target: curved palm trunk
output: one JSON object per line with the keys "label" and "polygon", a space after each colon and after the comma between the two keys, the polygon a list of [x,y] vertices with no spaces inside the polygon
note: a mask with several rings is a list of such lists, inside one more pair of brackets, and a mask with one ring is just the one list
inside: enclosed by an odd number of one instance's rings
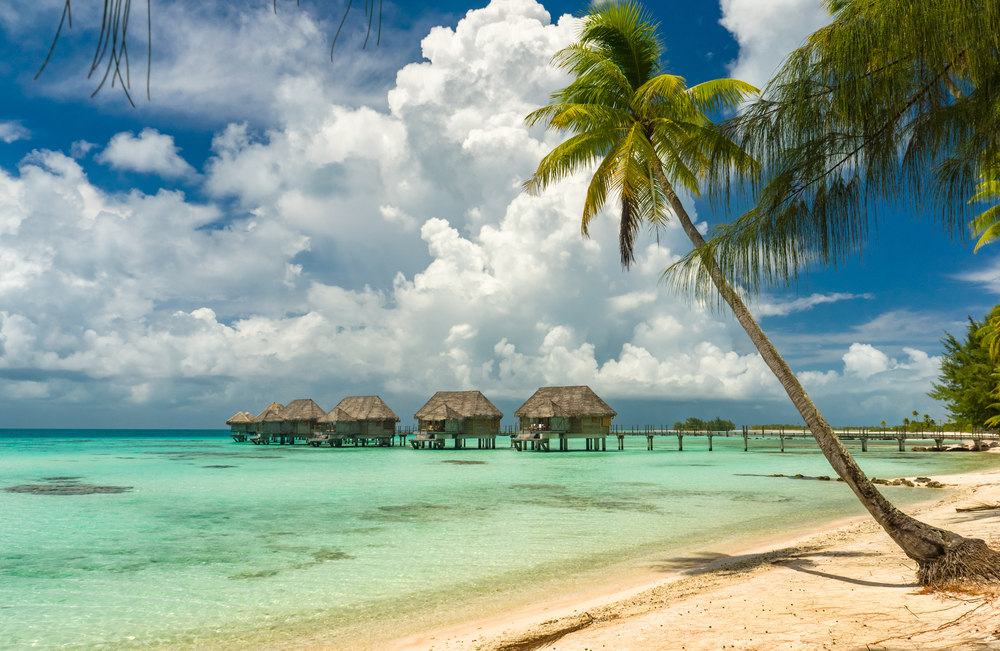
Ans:
{"label": "curved palm trunk", "polygon": [[[744,303],[718,269],[711,257],[705,257],[702,264],[708,264],[712,281],[747,333],[763,359],[782,385],[811,431],[820,448],[836,472],[850,487],[875,520],[918,566],[918,580],[923,584],[940,584],[955,580],[1000,581],[1000,554],[990,549],[982,540],[965,538],[954,533],[925,524],[907,515],[892,505],[876,488],[863,472],[812,401],[790,368],[769,340]],[[706,243],[695,227],[657,160],[654,171],[658,181],[682,226],[695,247],[701,247]]]}

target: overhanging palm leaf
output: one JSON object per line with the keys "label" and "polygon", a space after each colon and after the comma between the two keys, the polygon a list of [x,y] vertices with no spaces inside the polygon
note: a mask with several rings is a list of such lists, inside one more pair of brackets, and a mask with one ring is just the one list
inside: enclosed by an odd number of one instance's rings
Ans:
{"label": "overhanging palm leaf", "polygon": [[[885,211],[936,216],[947,232],[961,236],[972,215],[967,203],[985,161],[1000,161],[1000,65],[996,65],[1000,44],[1000,4],[994,0],[826,0],[835,21],[815,33],[788,58],[757,100],[724,125],[725,132],[763,164],[763,174],[739,178],[720,168],[714,182],[717,202],[744,212],[740,218],[712,236],[717,258],[732,261],[725,270],[729,280],[754,291],[791,284],[804,271],[801,260],[836,266],[863,250]],[[678,268],[681,285],[697,262],[689,260]],[[695,284],[703,292],[708,282],[702,273]],[[1000,229],[990,232],[988,239],[1000,235]],[[734,196],[747,201],[729,203]],[[770,256],[746,251],[769,251]]]}
{"label": "overhanging palm leaf", "polygon": [[[619,245],[622,264],[627,268],[633,263],[636,236],[644,226],[656,229],[671,215],[676,217],[695,247],[686,260],[688,270],[727,303],[800,412],[829,461],[879,523],[919,566],[918,577],[923,583],[937,583],[956,578],[1000,579],[1000,556],[981,542],[922,524],[897,510],[880,494],[842,444],[726,278],[751,271],[753,289],[787,276],[786,267],[821,257],[831,258],[857,247],[865,229],[839,206],[859,193],[856,177],[865,172],[845,165],[843,172],[802,189],[802,196],[786,197],[786,190],[823,171],[824,149],[812,143],[797,143],[779,129],[767,160],[793,161],[804,156],[810,166],[776,174],[761,185],[767,200],[719,233],[735,235],[706,243],[692,222],[674,187],[682,187],[697,196],[707,178],[728,186],[735,177],[756,187],[758,164],[738,143],[712,125],[705,112],[735,108],[755,89],[733,79],[712,81],[688,89],[682,77],[660,74],[660,46],[655,26],[637,3],[603,1],[584,18],[579,41],[556,54],[552,61],[576,78],[552,95],[552,104],[529,115],[526,122],[571,132],[572,136],[545,157],[524,190],[537,195],[550,184],[581,169],[593,171],[580,224],[583,235],[611,197],[617,200],[620,219]],[[828,100],[825,114],[798,116],[803,120],[824,120],[849,108]],[[852,136],[833,135],[828,145],[841,148],[856,146]],[[797,106],[774,105],[776,113],[797,112]],[[754,118],[764,123],[774,118],[763,111]],[[814,216],[802,226],[802,212]],[[785,151],[786,139],[795,145]]]}
{"label": "overhanging palm leaf", "polygon": [[[978,252],[979,248],[1000,238],[1000,202],[977,215],[970,225],[974,233],[980,237],[973,251]],[[977,189],[978,193],[971,198],[969,203],[984,201],[995,201],[1000,200],[1000,162],[989,167],[982,175],[982,180]]]}

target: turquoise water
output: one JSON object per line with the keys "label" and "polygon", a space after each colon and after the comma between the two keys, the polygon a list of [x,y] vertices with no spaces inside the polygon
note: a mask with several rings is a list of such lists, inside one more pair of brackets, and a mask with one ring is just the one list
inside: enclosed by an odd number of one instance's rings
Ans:
{"label": "turquoise water", "polygon": [[[0,435],[0,489],[22,485],[132,487],[125,492],[77,495],[0,492],[0,649],[203,649],[288,648],[288,640],[337,647],[359,640],[379,640],[450,621],[484,617],[501,607],[571,590],[621,568],[694,555],[785,530],[864,513],[844,484],[766,477],[771,474],[831,475],[819,451],[803,443],[780,454],[776,442],[751,442],[751,452],[743,453],[741,439],[717,439],[711,454],[702,440],[686,437],[684,453],[676,451],[676,441],[658,440],[656,452],[646,452],[644,436],[628,441],[626,451],[537,453],[498,450],[416,451],[406,448],[315,449],[305,446],[257,446],[233,443],[224,432],[8,432]],[[996,455],[897,453],[894,443],[856,455],[867,473],[885,478],[979,470],[998,460]],[[914,503],[941,495],[929,489],[884,488],[896,504]]]}

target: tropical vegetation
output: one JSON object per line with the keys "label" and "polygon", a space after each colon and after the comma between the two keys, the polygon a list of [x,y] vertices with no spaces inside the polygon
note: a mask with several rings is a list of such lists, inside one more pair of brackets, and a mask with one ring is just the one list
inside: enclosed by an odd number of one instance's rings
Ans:
{"label": "tropical vegetation", "polygon": [[[592,171],[581,220],[581,231],[586,237],[591,222],[611,200],[618,205],[620,258],[626,269],[633,263],[636,236],[643,228],[660,229],[670,217],[676,218],[694,246],[688,265],[732,311],[797,408],[831,465],[895,542],[918,564],[918,581],[929,585],[957,579],[1000,580],[1000,555],[982,542],[924,524],[901,512],[885,499],[856,463],[760,327],[727,277],[740,268],[755,269],[760,277],[775,273],[794,275],[789,265],[807,260],[787,256],[798,249],[797,240],[767,236],[750,240],[757,253],[741,248],[708,247],[676,192],[680,188],[698,197],[705,186],[731,178],[745,178],[754,187],[761,173],[757,162],[738,141],[716,128],[706,115],[714,111],[736,108],[755,89],[737,80],[717,80],[689,87],[682,77],[661,73],[661,47],[656,26],[641,7],[631,2],[604,1],[594,5],[583,19],[579,41],[555,53],[552,63],[570,73],[571,83],[552,94],[551,104],[530,114],[525,121],[572,134],[544,157],[524,188],[531,194],[541,193],[547,186],[579,170]],[[840,223],[828,222],[823,230],[835,231],[834,243],[851,242],[850,225],[846,237]],[[770,153],[783,161],[783,152],[779,147]],[[820,234],[807,228],[805,238]],[[748,284],[752,290],[763,286],[758,282]]]}
{"label": "tropical vegetation", "polygon": [[713,420],[705,421],[697,418],[691,417],[682,422],[680,421],[674,423],[673,429],[676,431],[704,432],[728,432],[736,429],[735,422],[717,417]]}
{"label": "tropical vegetation", "polygon": [[964,338],[960,339],[947,332],[941,341],[945,349],[938,382],[933,385],[933,390],[928,395],[944,402],[950,416],[959,427],[984,428],[990,420],[1000,416],[1000,408],[996,394],[997,388],[996,363],[990,352],[990,346],[984,335],[989,316],[977,321],[969,316]]}
{"label": "tropical vegetation", "polygon": [[[970,200],[981,180],[980,195],[992,188],[1000,147],[1000,68],[996,59],[1000,46],[1000,4],[993,0],[824,0],[833,22],[813,34],[789,56],[755,101],[721,126],[724,132],[762,164],[759,175],[735,175],[722,166],[712,169],[716,202],[739,217],[715,230],[710,242],[720,269],[729,280],[753,292],[788,285],[815,266],[842,265],[868,247],[869,237],[886,215],[933,216],[953,237],[962,237],[974,215]],[[704,291],[710,288],[709,270],[699,266],[701,252],[694,252],[675,269],[674,281]],[[972,225],[988,240],[995,234],[990,214]]]}

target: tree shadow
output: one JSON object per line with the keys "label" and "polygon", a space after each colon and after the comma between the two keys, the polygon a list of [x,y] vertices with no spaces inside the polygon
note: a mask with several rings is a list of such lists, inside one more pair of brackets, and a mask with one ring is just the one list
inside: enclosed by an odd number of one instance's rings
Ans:
{"label": "tree shadow", "polygon": [[798,559],[807,559],[811,557],[851,558],[879,556],[873,552],[849,551],[828,551],[813,547],[792,547],[757,554],[731,555],[714,552],[699,552],[688,555],[668,558],[648,565],[650,570],[663,573],[680,573],[689,577],[721,570],[737,570],[744,571],[766,564],[785,564]]}
{"label": "tree shadow", "polygon": [[803,558],[804,562],[788,562],[782,563],[783,566],[795,571],[820,577],[839,581],[855,585],[869,587],[908,588],[917,588],[921,586],[916,582],[898,583],[890,583],[871,581],[843,576],[808,568],[808,561]]}

